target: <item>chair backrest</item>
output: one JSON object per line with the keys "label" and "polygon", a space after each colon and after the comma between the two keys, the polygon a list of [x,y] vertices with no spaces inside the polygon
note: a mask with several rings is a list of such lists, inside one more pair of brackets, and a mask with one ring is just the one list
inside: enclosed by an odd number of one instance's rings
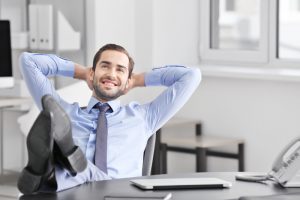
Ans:
{"label": "chair backrest", "polygon": [[155,147],[156,139],[156,133],[154,133],[148,140],[144,153],[143,164],[142,175],[145,176],[150,176],[151,174],[152,165],[153,161]]}

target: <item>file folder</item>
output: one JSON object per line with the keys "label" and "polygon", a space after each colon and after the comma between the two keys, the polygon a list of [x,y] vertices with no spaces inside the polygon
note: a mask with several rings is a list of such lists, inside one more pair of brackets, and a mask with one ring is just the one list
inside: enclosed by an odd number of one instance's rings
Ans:
{"label": "file folder", "polygon": [[38,5],[30,4],[29,7],[29,45],[30,49],[38,49],[38,15]]}
{"label": "file folder", "polygon": [[38,8],[38,27],[39,49],[44,50],[53,50],[53,6],[51,5],[39,5]]}
{"label": "file folder", "polygon": [[29,45],[30,49],[51,50],[53,50],[53,6],[51,5],[46,5],[30,4],[29,7],[29,30],[30,38]]}

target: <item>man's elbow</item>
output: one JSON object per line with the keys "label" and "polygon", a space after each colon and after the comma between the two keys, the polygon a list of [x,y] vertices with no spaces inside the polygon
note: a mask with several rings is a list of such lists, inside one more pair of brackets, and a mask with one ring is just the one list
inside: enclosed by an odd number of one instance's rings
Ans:
{"label": "man's elbow", "polygon": [[23,54],[22,52],[19,58],[20,68],[23,68],[27,66],[27,64],[28,66],[32,58],[32,54],[27,52],[23,52]]}
{"label": "man's elbow", "polygon": [[190,68],[189,77],[189,81],[193,82],[193,84],[198,86],[200,83],[202,79],[202,74],[200,69],[198,68],[193,67],[195,68]]}

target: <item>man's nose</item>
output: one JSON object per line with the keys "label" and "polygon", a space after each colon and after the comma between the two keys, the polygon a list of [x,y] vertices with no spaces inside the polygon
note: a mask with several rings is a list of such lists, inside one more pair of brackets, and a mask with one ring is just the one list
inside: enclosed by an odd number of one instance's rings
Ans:
{"label": "man's nose", "polygon": [[110,68],[108,72],[108,75],[112,77],[116,77],[116,69],[112,68]]}

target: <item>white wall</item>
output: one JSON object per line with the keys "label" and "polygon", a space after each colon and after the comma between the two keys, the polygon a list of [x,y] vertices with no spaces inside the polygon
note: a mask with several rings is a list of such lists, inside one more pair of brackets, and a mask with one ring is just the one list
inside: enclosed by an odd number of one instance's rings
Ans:
{"label": "white wall", "polygon": [[198,52],[199,40],[199,1],[195,0],[183,1],[185,0],[154,0],[153,15],[154,20],[153,23],[153,33],[154,37],[153,46],[154,58],[153,56],[154,65],[175,64],[195,65],[199,63],[199,56]]}
{"label": "white wall", "polygon": [[119,44],[123,46],[130,52],[134,55],[135,53],[135,7],[134,0],[130,0],[124,1],[120,0],[100,1],[96,1],[88,0],[88,9],[87,13],[88,17],[87,20],[88,26],[87,24],[88,30],[87,28],[88,37],[92,37],[94,39],[88,38],[88,64],[92,65],[92,60],[94,55],[99,48],[105,44],[110,43],[114,43]]}
{"label": "white wall", "polygon": [[[245,140],[245,146],[246,170],[255,171],[265,171],[269,170],[274,159],[281,149],[292,139],[299,136],[300,130],[299,122],[300,116],[299,93],[300,87],[299,83],[256,80],[204,77],[201,85],[191,100],[184,109],[180,112],[180,116],[188,116],[192,115],[194,118],[199,119],[203,122],[203,133],[226,136],[244,138]],[[232,163],[223,161],[221,163],[214,159],[214,162],[210,162],[210,170],[224,171],[222,170],[230,171]]]}

